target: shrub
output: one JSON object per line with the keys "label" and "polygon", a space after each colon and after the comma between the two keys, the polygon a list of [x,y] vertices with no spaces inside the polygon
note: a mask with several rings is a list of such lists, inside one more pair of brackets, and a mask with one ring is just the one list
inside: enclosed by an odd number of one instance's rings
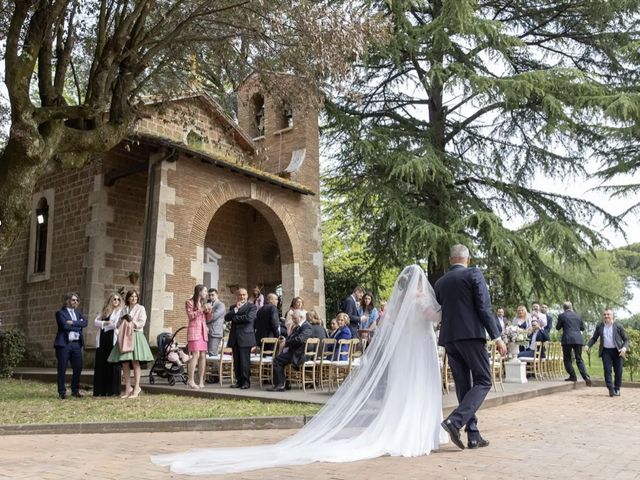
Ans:
{"label": "shrub", "polygon": [[11,330],[4,332],[0,332],[0,377],[9,378],[13,373],[14,369],[21,361],[26,351],[26,335],[20,330]]}
{"label": "shrub", "polygon": [[625,366],[628,370],[632,382],[634,378],[634,373],[638,373],[640,369],[640,330],[627,327],[626,332],[629,338],[629,349],[627,352],[625,360]]}

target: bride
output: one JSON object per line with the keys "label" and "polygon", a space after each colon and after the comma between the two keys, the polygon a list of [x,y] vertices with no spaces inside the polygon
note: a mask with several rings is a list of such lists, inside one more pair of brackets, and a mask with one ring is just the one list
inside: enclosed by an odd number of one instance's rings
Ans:
{"label": "bride", "polygon": [[440,311],[433,290],[421,268],[415,264],[405,268],[397,279],[381,326],[377,329],[375,337],[361,358],[361,364],[355,368],[323,408],[296,434],[276,444],[248,447],[203,449],[151,457],[154,464],[169,466],[172,472],[191,475],[232,473],[267,468],[306,464],[314,462],[349,462],[387,455],[407,457],[425,455],[449,440],[440,426],[442,419],[442,398],[438,356],[433,323],[439,321]]}

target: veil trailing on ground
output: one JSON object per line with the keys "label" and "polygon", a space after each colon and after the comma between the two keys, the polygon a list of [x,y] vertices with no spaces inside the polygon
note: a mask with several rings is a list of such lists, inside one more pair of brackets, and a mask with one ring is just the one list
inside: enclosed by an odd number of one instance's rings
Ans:
{"label": "veil trailing on ground", "polygon": [[319,461],[330,462],[348,462],[386,455],[401,456],[417,456],[426,454],[449,440],[440,426],[442,419],[442,400],[440,374],[433,323],[439,320],[439,308],[433,290],[421,268],[415,264],[404,269],[396,281],[382,321],[361,361],[322,409],[296,434],[276,444],[250,447],[198,449],[176,454],[152,456],[153,463],[169,467],[173,472],[192,475],[231,473],[266,468],[306,464]]}

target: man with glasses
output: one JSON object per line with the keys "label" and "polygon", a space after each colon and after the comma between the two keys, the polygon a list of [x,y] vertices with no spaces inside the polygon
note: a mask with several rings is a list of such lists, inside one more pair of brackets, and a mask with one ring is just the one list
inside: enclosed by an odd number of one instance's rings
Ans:
{"label": "man with glasses", "polygon": [[82,396],[79,390],[80,378],[83,364],[82,351],[84,344],[82,331],[88,324],[81,311],[77,309],[79,302],[79,297],[77,293],[73,292],[65,294],[65,302],[61,309],[55,313],[58,330],[54,342],[54,347],[56,352],[58,392],[60,399],[65,399],[66,395],[65,376],[67,365],[70,361],[73,372],[71,386],[72,396],[79,398]]}

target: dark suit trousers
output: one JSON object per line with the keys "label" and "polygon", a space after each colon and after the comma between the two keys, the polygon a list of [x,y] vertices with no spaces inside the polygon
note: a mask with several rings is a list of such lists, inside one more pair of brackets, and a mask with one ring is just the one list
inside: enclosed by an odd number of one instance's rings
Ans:
{"label": "dark suit trousers", "polygon": [[251,347],[241,347],[237,346],[232,347],[234,366],[234,373],[236,377],[236,383],[240,386],[250,386],[250,357]]}
{"label": "dark suit trousers", "polygon": [[[623,360],[616,348],[602,348],[602,359],[606,386],[610,390],[614,389],[618,390],[621,388],[622,380]],[[614,374],[614,380],[612,383],[612,367]]]}
{"label": "dark suit trousers", "polygon": [[274,386],[283,386],[285,383],[285,374],[284,370],[286,366],[292,363],[293,357],[293,350],[288,350],[288,351],[278,354],[274,360],[273,366],[274,370]]}
{"label": "dark suit trousers", "polygon": [[465,426],[469,440],[479,440],[476,412],[483,402],[491,387],[489,356],[484,340],[464,340],[445,345],[445,349],[448,356],[449,364],[454,379],[459,406],[449,415],[448,419],[458,428]]}
{"label": "dark suit trousers", "polygon": [[585,365],[582,358],[582,351],[583,345],[575,344],[567,344],[569,345],[562,344],[564,366],[571,380],[576,380],[577,378],[572,362],[572,351],[575,357],[576,364],[583,379],[589,378]]}
{"label": "dark suit trousers", "polygon": [[64,347],[55,347],[57,363],[57,373],[58,393],[61,395],[66,393],[65,379],[67,364],[71,361],[72,370],[73,374],[72,375],[71,390],[73,394],[79,393],[80,377],[83,365],[82,352],[82,347],[79,342],[70,342]]}

